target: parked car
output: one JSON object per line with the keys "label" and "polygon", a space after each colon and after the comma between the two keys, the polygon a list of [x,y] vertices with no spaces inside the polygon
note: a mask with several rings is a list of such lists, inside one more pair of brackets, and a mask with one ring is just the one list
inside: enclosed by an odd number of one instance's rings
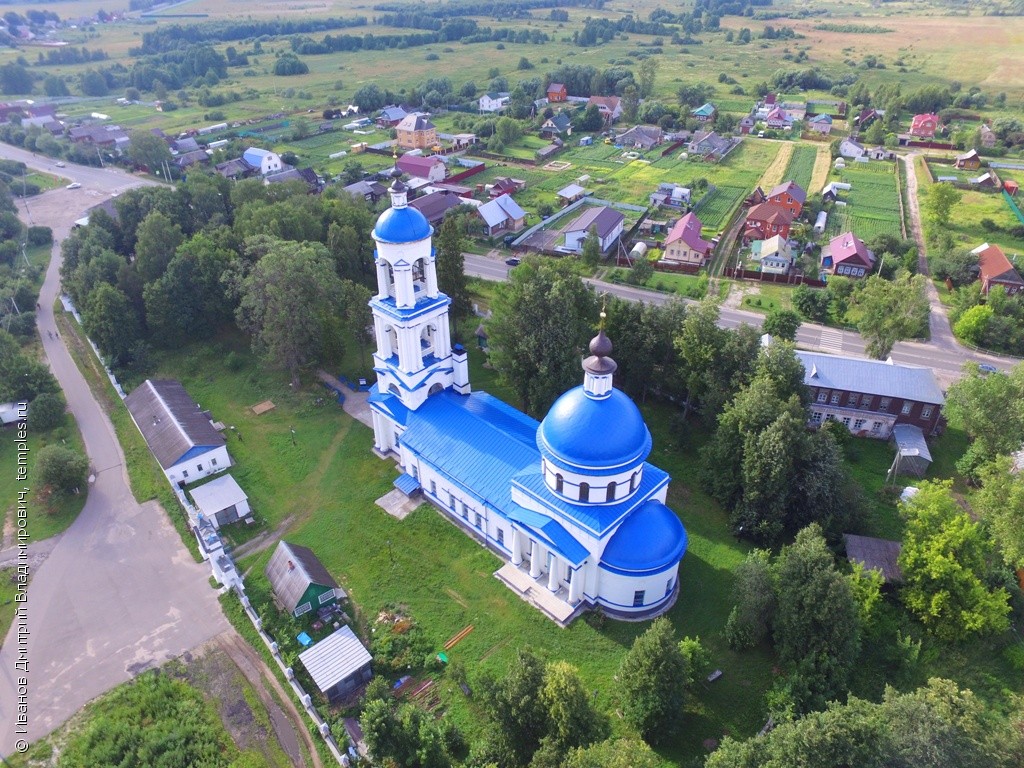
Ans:
{"label": "parked car", "polygon": [[55,166],[61,168],[66,167],[66,163],[62,162],[63,161],[58,161]]}
{"label": "parked car", "polygon": [[518,266],[521,262],[520,258],[512,257],[505,260],[506,264],[513,267]]}
{"label": "parked car", "polygon": [[71,190],[73,190],[81,188],[81,183],[75,182],[72,183],[68,185],[67,185],[66,189]]}
{"label": "parked car", "polygon": [[979,371],[985,374],[996,373],[1000,370],[994,366],[990,364],[984,363],[978,364]]}

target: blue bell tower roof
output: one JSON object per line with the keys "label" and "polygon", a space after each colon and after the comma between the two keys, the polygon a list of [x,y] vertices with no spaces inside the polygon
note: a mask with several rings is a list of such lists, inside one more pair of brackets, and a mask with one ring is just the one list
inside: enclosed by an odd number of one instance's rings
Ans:
{"label": "blue bell tower roof", "polygon": [[387,209],[378,219],[373,231],[374,238],[379,241],[396,244],[420,241],[431,236],[432,228],[424,215],[416,209],[408,206],[398,208],[392,207]]}
{"label": "blue bell tower roof", "polygon": [[537,434],[538,446],[543,454],[553,462],[578,471],[611,470],[640,464],[651,451],[652,438],[639,410],[632,400],[620,390],[612,389],[603,399],[596,399],[588,394],[584,386],[577,386],[564,394],[555,402],[542,422]]}

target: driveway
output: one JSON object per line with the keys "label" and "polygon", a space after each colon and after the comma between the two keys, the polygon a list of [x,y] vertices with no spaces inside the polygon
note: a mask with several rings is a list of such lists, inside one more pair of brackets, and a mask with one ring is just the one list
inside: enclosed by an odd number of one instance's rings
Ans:
{"label": "driveway", "polygon": [[[229,628],[208,581],[208,567],[195,563],[157,502],[137,503],[130,491],[123,454],[112,427],[61,341],[47,334],[56,330],[52,309],[59,285],[59,244],[86,209],[118,191],[150,182],[117,171],[75,167],[52,169],[52,161],[35,158],[28,152],[0,144],[0,156],[24,161],[42,170],[55,171],[84,185],[78,190],[57,189],[28,200],[33,222],[53,227],[56,243],[40,298],[39,326],[45,354],[80,428],[96,478],[81,514],[60,538],[41,565],[32,568],[27,607],[29,669],[26,675],[16,669],[16,622],[0,649],[0,755],[12,754],[19,738],[33,741],[50,733],[90,700],[144,670],[184,653]],[[27,676],[27,733],[16,733],[17,676]],[[18,207],[24,220],[28,220],[23,203]]]}

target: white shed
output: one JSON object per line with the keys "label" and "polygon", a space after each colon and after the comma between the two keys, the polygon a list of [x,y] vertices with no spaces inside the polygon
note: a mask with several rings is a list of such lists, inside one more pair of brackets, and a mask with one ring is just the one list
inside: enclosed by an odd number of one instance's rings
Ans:
{"label": "white shed", "polygon": [[818,213],[813,229],[816,234],[823,234],[827,224],[827,211],[823,210]]}
{"label": "white shed", "polygon": [[319,689],[332,703],[352,692],[362,683],[370,680],[372,675],[371,666],[372,657],[349,626],[344,626],[308,649],[299,654],[299,659],[308,672]]}
{"label": "white shed", "polygon": [[223,475],[205,484],[190,490],[190,495],[199,512],[216,527],[234,522],[250,514],[251,510],[247,496],[231,475]]}

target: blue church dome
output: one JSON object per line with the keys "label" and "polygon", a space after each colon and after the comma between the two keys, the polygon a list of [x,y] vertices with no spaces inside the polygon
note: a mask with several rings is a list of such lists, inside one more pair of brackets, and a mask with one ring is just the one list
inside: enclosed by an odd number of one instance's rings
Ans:
{"label": "blue church dome", "polygon": [[419,241],[427,238],[431,235],[432,229],[425,216],[416,209],[408,206],[388,208],[378,219],[373,231],[374,236],[377,240],[389,243],[406,243]]}
{"label": "blue church dome", "polygon": [[655,572],[670,566],[679,561],[685,552],[688,544],[688,536],[682,523],[673,511],[660,502],[652,499],[648,501],[628,517],[613,534],[602,555],[601,566],[615,570],[633,572]]}
{"label": "blue church dome", "polygon": [[626,467],[641,463],[651,451],[652,439],[639,410],[632,400],[619,390],[611,389],[607,396],[597,399],[588,395],[583,385],[565,392],[553,405],[539,427],[537,435],[538,447],[552,462],[568,464],[571,468],[596,470]]}

